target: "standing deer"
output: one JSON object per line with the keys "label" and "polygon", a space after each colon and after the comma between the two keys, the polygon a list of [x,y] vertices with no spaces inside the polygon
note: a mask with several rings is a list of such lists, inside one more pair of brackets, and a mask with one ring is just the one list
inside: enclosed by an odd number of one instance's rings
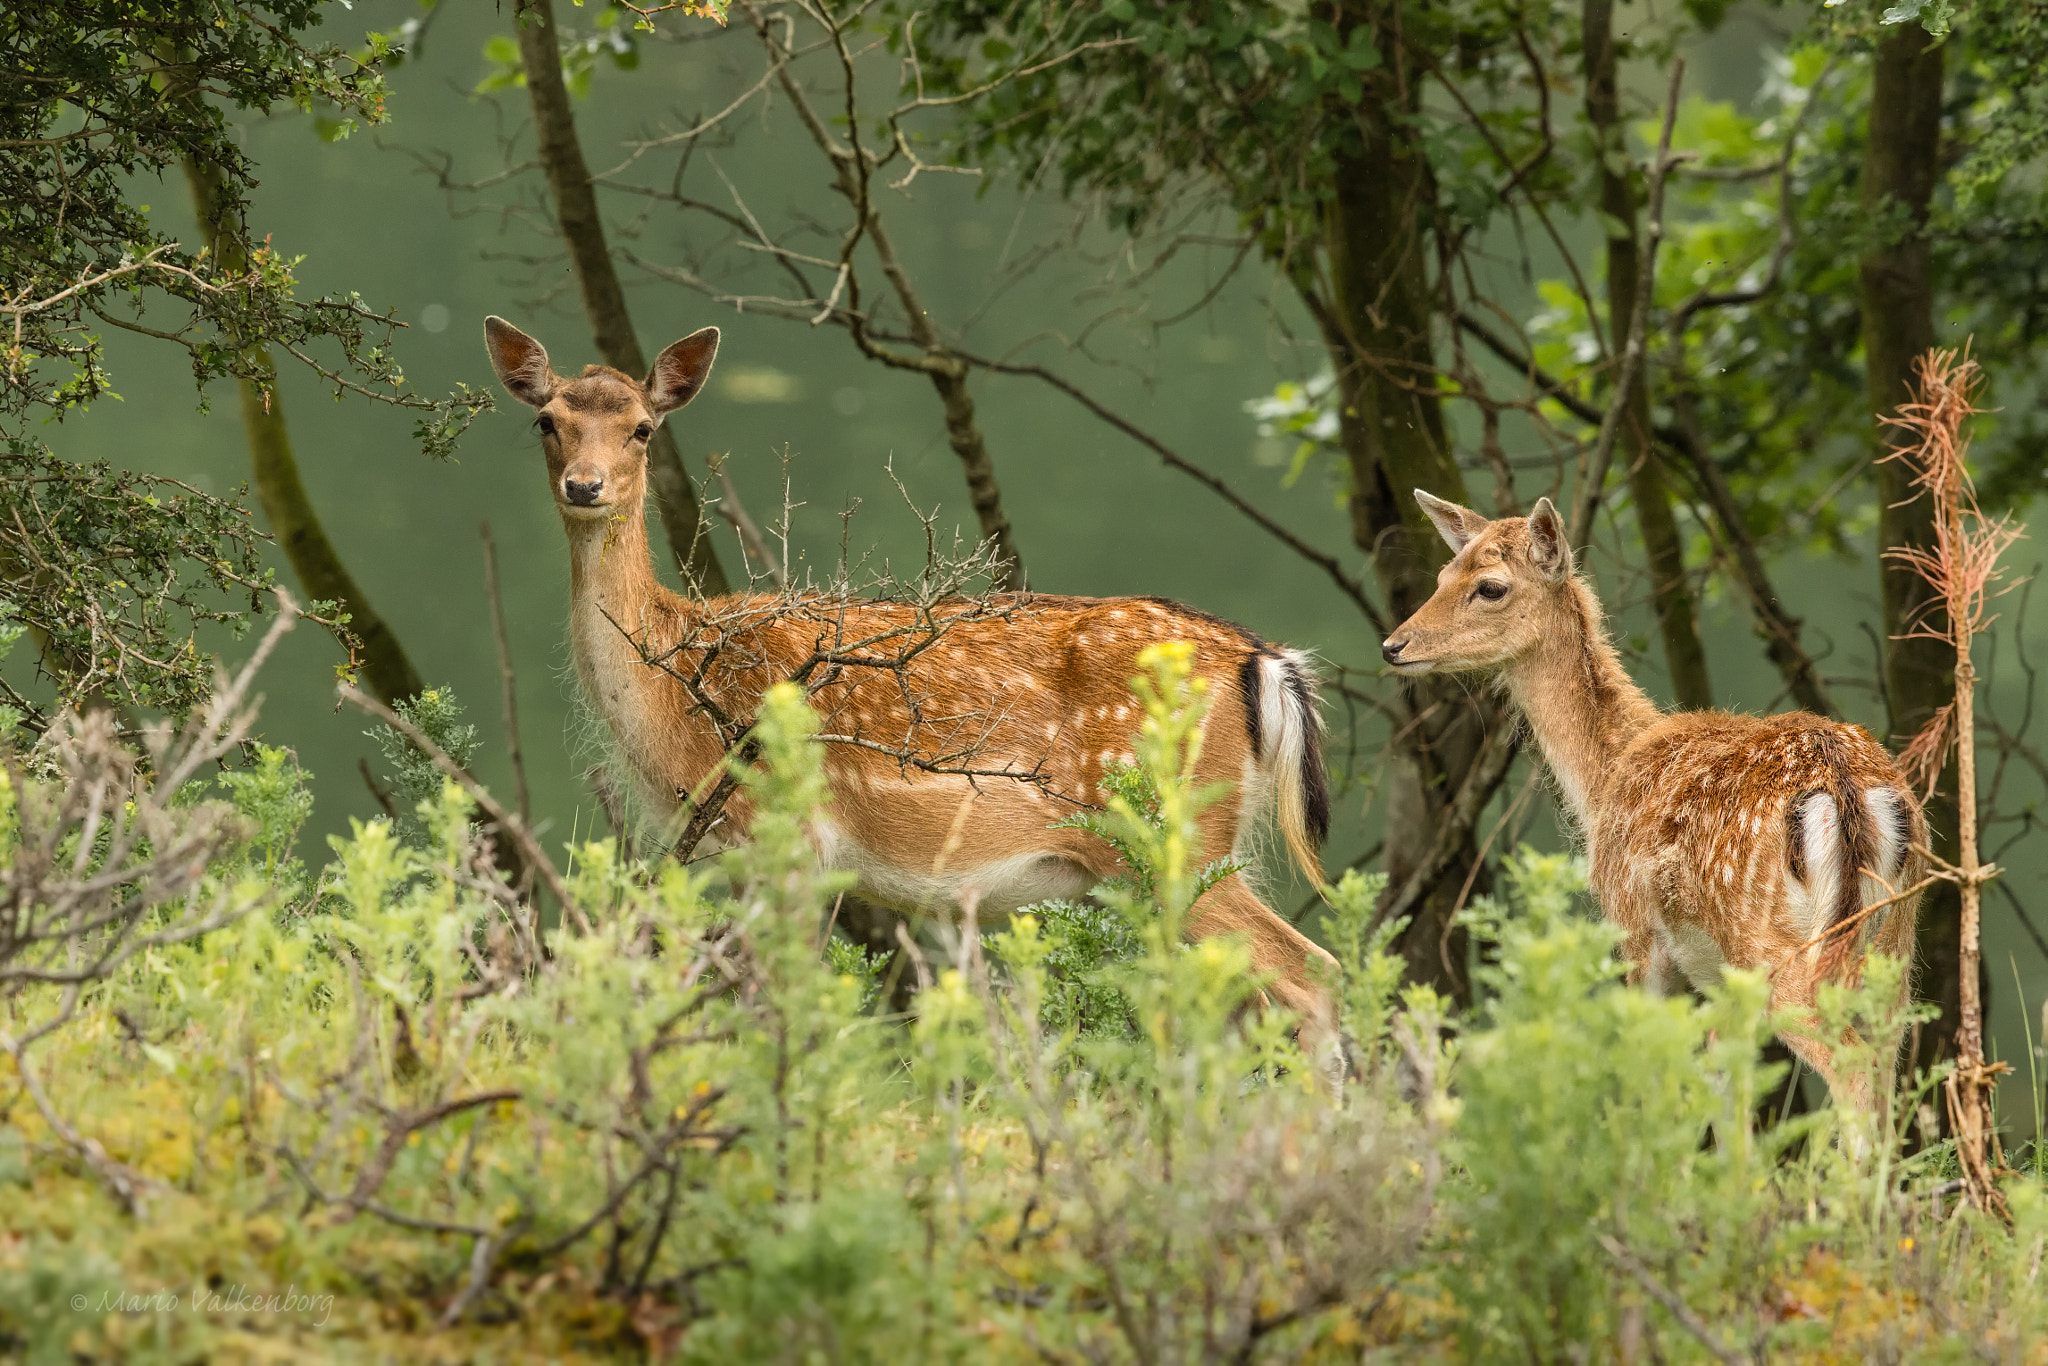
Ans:
{"label": "standing deer", "polygon": [[[644,520],[647,442],[658,424],[701,392],[712,367],[720,332],[706,327],[663,350],[644,382],[602,365],[571,378],[556,375],[542,346],[502,319],[486,319],[486,341],[497,376],[515,398],[535,409],[550,485],[571,548],[571,650],[583,692],[609,729],[624,768],[650,811],[672,822],[699,808],[769,685],[801,674],[823,719],[829,802],[814,826],[818,857],[828,869],[852,873],[863,896],[912,913],[952,903],[979,915],[1001,915],[1042,899],[1078,896],[1118,871],[1118,855],[1095,835],[1053,824],[1100,799],[1106,765],[1126,761],[1138,720],[1127,684],[1146,645],[1187,640],[1210,697],[1196,782],[1234,781],[1238,798],[1211,806],[1201,820],[1206,849],[1242,852],[1269,808],[1303,872],[1321,884],[1316,853],[1329,824],[1315,687],[1309,660],[1224,621],[1164,600],[1007,594],[930,609],[837,595],[739,594],[703,601],[669,592],[654,575]],[[1240,874],[1220,880],[1192,909],[1188,931],[1197,938],[1241,932],[1272,996],[1303,1019],[1304,1042],[1329,1042],[1334,1022],[1320,979],[1335,962],[1264,904]],[[744,837],[750,814],[743,789],[722,808],[720,836]]]}
{"label": "standing deer", "polygon": [[[1602,607],[1575,567],[1564,524],[1547,498],[1526,517],[1494,520],[1416,489],[1417,500],[1453,551],[1432,597],[1383,643],[1383,657],[1402,674],[1497,671],[1530,727],[1588,847],[1591,887],[1606,915],[1624,931],[1632,981],[1668,990],[1673,968],[1698,987],[1712,983],[1725,966],[1771,969],[1773,1005],[1810,1021],[1820,981],[1853,971],[1870,949],[1911,959],[1917,895],[1880,905],[1921,878],[1926,824],[1910,786],[1882,747],[1862,728],[1806,713],[1759,717],[1712,711],[1662,712],[1627,675],[1607,637]],[[1781,1037],[1836,1093],[1868,1105],[1868,1078],[1839,1078],[1829,1045],[1795,1029]]]}

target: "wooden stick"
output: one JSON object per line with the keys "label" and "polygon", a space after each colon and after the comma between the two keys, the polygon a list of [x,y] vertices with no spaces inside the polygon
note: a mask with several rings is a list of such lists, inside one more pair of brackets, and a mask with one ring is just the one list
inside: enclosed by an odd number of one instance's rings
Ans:
{"label": "wooden stick", "polygon": [[503,719],[509,756],[515,780],[520,818],[531,825],[530,795],[520,742],[516,706],[516,688],[497,568],[497,555],[490,525],[487,519],[480,522],[480,536],[483,543],[487,591],[490,603],[501,681]]}

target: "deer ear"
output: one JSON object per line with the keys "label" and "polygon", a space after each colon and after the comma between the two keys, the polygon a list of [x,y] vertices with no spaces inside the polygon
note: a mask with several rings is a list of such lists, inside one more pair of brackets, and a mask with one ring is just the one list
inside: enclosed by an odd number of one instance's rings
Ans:
{"label": "deer ear", "polygon": [[485,327],[487,347],[497,376],[511,394],[521,402],[537,408],[545,405],[552,397],[555,381],[547,354],[541,345],[508,322],[494,315],[486,318]]}
{"label": "deer ear", "polygon": [[1551,501],[1546,497],[1538,501],[1528,518],[1532,562],[1552,583],[1563,581],[1572,572],[1573,558],[1562,519]]}
{"label": "deer ear", "polygon": [[709,376],[720,340],[720,330],[716,326],[704,328],[670,345],[657,357],[645,383],[657,416],[682,408],[701,392]]}
{"label": "deer ear", "polygon": [[1466,545],[1490,524],[1488,519],[1469,509],[1436,497],[1418,488],[1413,491],[1417,503],[1430,519],[1454,555],[1462,551]]}

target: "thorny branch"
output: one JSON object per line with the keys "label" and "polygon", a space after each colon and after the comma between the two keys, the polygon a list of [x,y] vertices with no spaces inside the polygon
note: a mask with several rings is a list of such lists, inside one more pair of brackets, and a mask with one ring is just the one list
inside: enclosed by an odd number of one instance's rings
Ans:
{"label": "thorny branch", "polygon": [[[775,593],[716,599],[688,618],[675,641],[657,641],[646,629],[606,616],[647,665],[683,685],[695,711],[711,723],[725,754],[696,791],[678,794],[689,816],[671,851],[686,862],[722,819],[724,808],[739,788],[738,767],[751,760],[752,717],[735,711],[728,681],[771,667],[770,638],[804,640],[799,657],[773,663],[775,676],[801,686],[824,722],[817,742],[890,756],[907,772],[1029,783],[1058,798],[1044,767],[974,762],[1005,715],[999,709],[940,715],[932,712],[916,669],[923,656],[954,630],[970,624],[1009,620],[1030,609],[1030,595],[1003,594],[995,586],[1000,571],[993,546],[985,542],[958,558],[939,552],[934,512],[919,514],[927,538],[927,561],[919,578],[909,583],[881,570],[859,584],[845,565],[827,583],[792,583]],[[902,732],[881,736],[839,727],[839,708],[831,693],[865,675],[888,677],[902,705]]]}

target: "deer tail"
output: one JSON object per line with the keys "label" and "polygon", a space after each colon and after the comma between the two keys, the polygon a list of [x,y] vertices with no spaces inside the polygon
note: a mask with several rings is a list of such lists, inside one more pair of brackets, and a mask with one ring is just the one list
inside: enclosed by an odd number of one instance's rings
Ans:
{"label": "deer tail", "polygon": [[1279,829],[1297,866],[1314,887],[1326,885],[1318,852],[1328,833],[1330,813],[1327,781],[1321,754],[1322,722],[1318,706],[1315,671],[1311,658],[1300,651],[1264,648],[1247,658],[1243,681],[1255,761],[1269,775]]}
{"label": "deer tail", "polygon": [[1888,896],[1884,880],[1896,877],[1911,839],[1909,802],[1900,789],[1888,786],[1863,787],[1857,783],[1847,741],[1831,733],[1820,740],[1828,777],[1827,787],[1806,792],[1792,805],[1791,869],[1817,898],[1828,898],[1814,927],[1819,975],[1832,978],[1842,973],[1876,926],[1863,922],[1867,886],[1877,888],[1871,902]]}

